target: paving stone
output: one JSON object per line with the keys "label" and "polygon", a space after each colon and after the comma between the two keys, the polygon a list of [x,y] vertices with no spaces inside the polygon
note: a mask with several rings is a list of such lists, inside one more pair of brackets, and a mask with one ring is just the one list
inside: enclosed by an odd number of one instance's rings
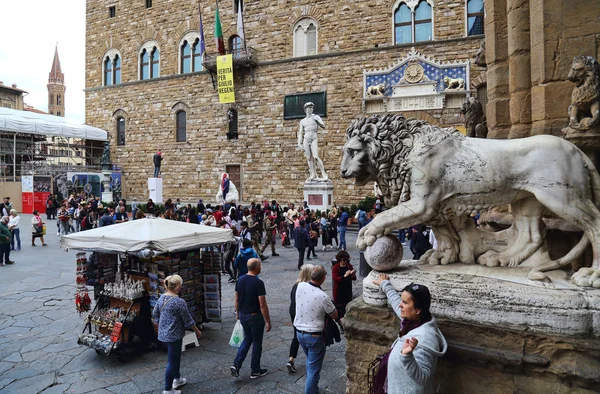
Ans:
{"label": "paving stone", "polygon": [[134,382],[126,382],[128,383],[123,383],[115,386],[111,386],[106,388],[107,390],[117,394],[140,394],[141,392]]}
{"label": "paving stone", "polygon": [[21,349],[21,353],[25,353],[38,350],[43,348],[47,346],[47,344],[40,342],[36,341],[32,341],[34,342],[30,342],[23,347]]}
{"label": "paving stone", "polygon": [[15,366],[15,364],[11,362],[0,362],[0,374],[1,376],[4,372],[9,370]]}
{"label": "paving stone", "polygon": [[42,375],[16,380],[12,383],[2,389],[8,393],[21,394],[26,394],[37,393],[42,391],[55,383],[55,373],[47,373]]}
{"label": "paving stone", "polygon": [[5,378],[7,379],[0,379],[0,390],[1,390],[6,386],[13,382],[14,380],[15,379],[11,379]]}
{"label": "paving stone", "polygon": [[54,354],[49,354],[45,357],[31,362],[30,367],[44,373],[48,372],[59,371],[61,368],[72,360],[72,357],[66,355]]}
{"label": "paving stone", "polygon": [[21,357],[20,353],[14,353],[9,356],[3,359],[2,361],[5,361],[17,363],[23,361],[22,357]]}
{"label": "paving stone", "polygon": [[69,340],[61,343],[49,345],[44,348],[43,350],[50,353],[59,353],[66,350],[69,350],[77,348],[81,348],[81,345],[77,344],[76,340]]}
{"label": "paving stone", "polygon": [[103,389],[112,385],[113,384],[91,378],[89,378],[84,381],[74,382],[69,388],[69,393],[85,394],[91,392],[97,393],[99,389]]}
{"label": "paving stone", "polygon": [[22,379],[36,376],[41,374],[40,372],[34,369],[28,367],[28,364],[19,364],[14,368],[6,372],[2,376],[2,378],[18,379]]}
{"label": "paving stone", "polygon": [[69,383],[66,383],[62,384],[58,384],[50,387],[41,392],[41,394],[62,394],[67,390],[68,390],[71,384]]}

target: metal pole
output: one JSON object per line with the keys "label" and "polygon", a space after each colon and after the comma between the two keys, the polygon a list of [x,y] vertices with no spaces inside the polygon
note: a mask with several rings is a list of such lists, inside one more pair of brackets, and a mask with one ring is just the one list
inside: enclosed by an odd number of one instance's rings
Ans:
{"label": "metal pole", "polygon": [[16,135],[18,134],[14,133],[13,138],[13,182],[16,182]]}

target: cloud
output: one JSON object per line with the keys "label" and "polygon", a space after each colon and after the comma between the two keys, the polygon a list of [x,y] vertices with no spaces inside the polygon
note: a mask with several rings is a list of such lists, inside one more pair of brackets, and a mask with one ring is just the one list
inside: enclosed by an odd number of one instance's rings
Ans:
{"label": "cloud", "polygon": [[19,88],[28,92],[24,99],[26,103],[47,112],[48,104],[47,84],[57,42],[62,71],[65,75],[66,92],[65,97],[65,116],[83,123],[85,119],[85,95],[83,91],[85,84],[85,0],[63,0],[59,1],[33,0],[7,1],[3,0],[0,3],[0,15],[2,15],[2,38],[0,42],[0,81],[9,86],[15,83]]}

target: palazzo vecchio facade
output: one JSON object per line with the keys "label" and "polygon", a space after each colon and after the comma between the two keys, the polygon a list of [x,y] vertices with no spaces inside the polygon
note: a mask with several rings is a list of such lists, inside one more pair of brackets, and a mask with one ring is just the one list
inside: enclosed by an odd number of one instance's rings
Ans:
{"label": "palazzo vecchio facade", "polygon": [[[244,201],[276,198],[280,201],[300,203],[308,168],[303,152],[296,150],[298,127],[304,102],[313,101],[327,128],[319,133],[319,154],[335,187],[334,194],[336,204],[352,204],[372,193],[372,187],[356,188],[351,181],[340,179],[339,168],[346,127],[358,116],[374,113],[396,112],[445,126],[463,126],[460,107],[469,95],[486,100],[485,69],[471,64],[484,36],[484,0],[373,0],[367,1],[247,0],[242,3],[246,49],[237,35],[238,0],[220,0],[219,9],[226,49],[234,55],[235,104],[219,104],[214,71],[214,57],[217,51],[214,37],[215,1],[209,0],[88,0],[86,14],[86,123],[109,131],[112,162],[122,168],[126,181],[125,198],[147,199],[147,180],[153,173],[152,156],[159,149],[165,157],[161,166],[164,198],[215,200],[221,172],[229,172]],[[207,55],[201,59],[198,41],[200,11],[203,19]],[[463,81],[463,88],[449,89],[449,79]]]}

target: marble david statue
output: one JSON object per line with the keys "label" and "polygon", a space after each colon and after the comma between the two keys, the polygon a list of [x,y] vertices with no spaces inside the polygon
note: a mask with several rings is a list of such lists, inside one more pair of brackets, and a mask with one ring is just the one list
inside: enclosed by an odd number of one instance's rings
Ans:
{"label": "marble david statue", "polygon": [[[325,129],[325,125],[320,116],[313,114],[314,106],[313,102],[307,102],[304,106],[306,116],[300,123],[297,135],[298,137],[298,149],[303,150],[307,159],[309,168],[309,178],[306,180],[315,180],[324,181],[328,180],[328,176],[324,168],[323,162],[318,155],[318,127]],[[317,176],[316,166],[320,171],[321,177]]]}
{"label": "marble david statue", "polygon": [[[549,135],[510,140],[467,138],[454,128],[441,128],[417,119],[388,114],[359,118],[347,128],[341,168],[341,178],[354,178],[358,186],[377,181],[389,209],[379,214],[358,233],[357,245],[362,251],[394,230],[422,223],[431,225],[438,241],[438,248],[427,252],[420,259],[421,264],[442,265],[454,263],[477,264],[489,267],[523,267],[529,280],[550,280],[548,274],[569,265],[582,255],[590,243],[593,250],[592,267],[579,269],[571,278],[571,282],[580,286],[600,287],[600,176],[591,160],[577,147],[564,139]],[[584,235],[575,246],[560,259],[550,258],[543,215],[545,209],[582,230]],[[477,229],[468,215],[507,205],[511,206],[513,221],[511,228],[496,232]]]}

